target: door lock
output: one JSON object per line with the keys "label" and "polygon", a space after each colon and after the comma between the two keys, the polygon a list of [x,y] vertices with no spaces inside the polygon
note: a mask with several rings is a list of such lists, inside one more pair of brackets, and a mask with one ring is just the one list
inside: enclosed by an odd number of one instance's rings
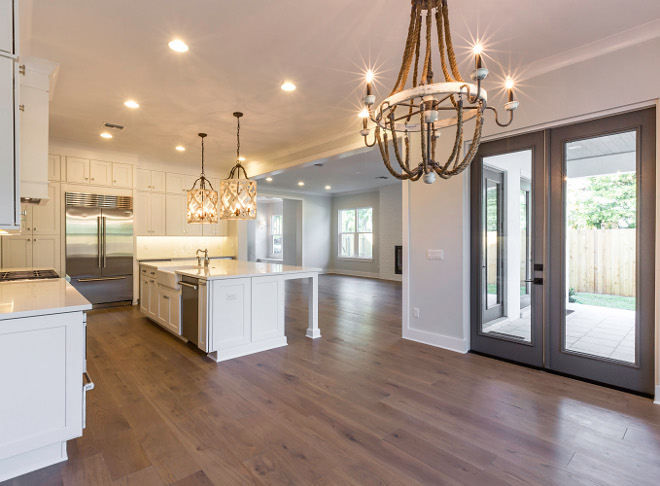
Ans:
{"label": "door lock", "polygon": [[541,277],[536,277],[532,279],[527,279],[523,281],[527,283],[532,283],[536,285],[542,285],[543,283],[543,278]]}

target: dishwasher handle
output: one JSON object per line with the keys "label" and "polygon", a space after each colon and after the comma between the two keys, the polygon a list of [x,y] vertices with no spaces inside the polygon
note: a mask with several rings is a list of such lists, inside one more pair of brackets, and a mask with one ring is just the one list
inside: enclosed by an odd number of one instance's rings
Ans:
{"label": "dishwasher handle", "polygon": [[179,285],[191,288],[194,290],[198,290],[198,286],[184,281],[180,281],[179,284]]}

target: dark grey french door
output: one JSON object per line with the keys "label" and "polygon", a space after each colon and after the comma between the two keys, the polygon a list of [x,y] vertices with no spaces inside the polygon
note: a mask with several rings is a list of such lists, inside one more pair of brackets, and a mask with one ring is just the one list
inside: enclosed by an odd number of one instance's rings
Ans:
{"label": "dark grey french door", "polygon": [[[471,348],[475,351],[589,380],[648,394],[653,392],[654,363],[655,261],[655,109],[648,109],[482,144],[471,170],[473,263],[471,289],[473,302]],[[491,171],[497,173],[501,190],[496,204],[489,204],[489,190],[493,185]],[[492,259],[495,254],[502,269],[495,288],[491,277]],[[489,312],[489,299],[494,302],[492,294],[500,298],[500,313]]]}

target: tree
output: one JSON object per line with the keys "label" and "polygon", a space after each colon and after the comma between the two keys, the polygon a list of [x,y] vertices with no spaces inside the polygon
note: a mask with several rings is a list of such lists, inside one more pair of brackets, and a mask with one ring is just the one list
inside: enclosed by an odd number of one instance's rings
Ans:
{"label": "tree", "polygon": [[588,179],[588,185],[581,187],[569,187],[568,207],[569,213],[569,224],[574,228],[600,229],[617,228],[636,228],[637,183],[635,172],[612,175],[595,176]]}

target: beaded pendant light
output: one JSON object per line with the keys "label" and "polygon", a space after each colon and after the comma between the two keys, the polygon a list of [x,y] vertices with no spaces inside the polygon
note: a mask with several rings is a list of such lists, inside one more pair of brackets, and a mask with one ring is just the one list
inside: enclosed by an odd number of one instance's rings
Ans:
{"label": "beaded pendant light", "polygon": [[[240,148],[240,119],[244,114],[240,112],[236,112],[232,115],[237,118],[237,141],[236,164],[232,169],[227,179],[220,182],[220,218],[224,220],[248,220],[256,218],[257,208],[257,182],[249,179],[245,170],[241,163]],[[241,180],[241,171],[245,178]]]}
{"label": "beaded pendant light", "polygon": [[[193,184],[192,188],[187,191],[187,223],[218,223],[218,194],[213,188],[209,180],[205,177],[204,168],[204,138],[208,135],[205,133],[199,133],[198,135],[201,139],[201,175]],[[199,181],[199,188],[196,187]]]}

